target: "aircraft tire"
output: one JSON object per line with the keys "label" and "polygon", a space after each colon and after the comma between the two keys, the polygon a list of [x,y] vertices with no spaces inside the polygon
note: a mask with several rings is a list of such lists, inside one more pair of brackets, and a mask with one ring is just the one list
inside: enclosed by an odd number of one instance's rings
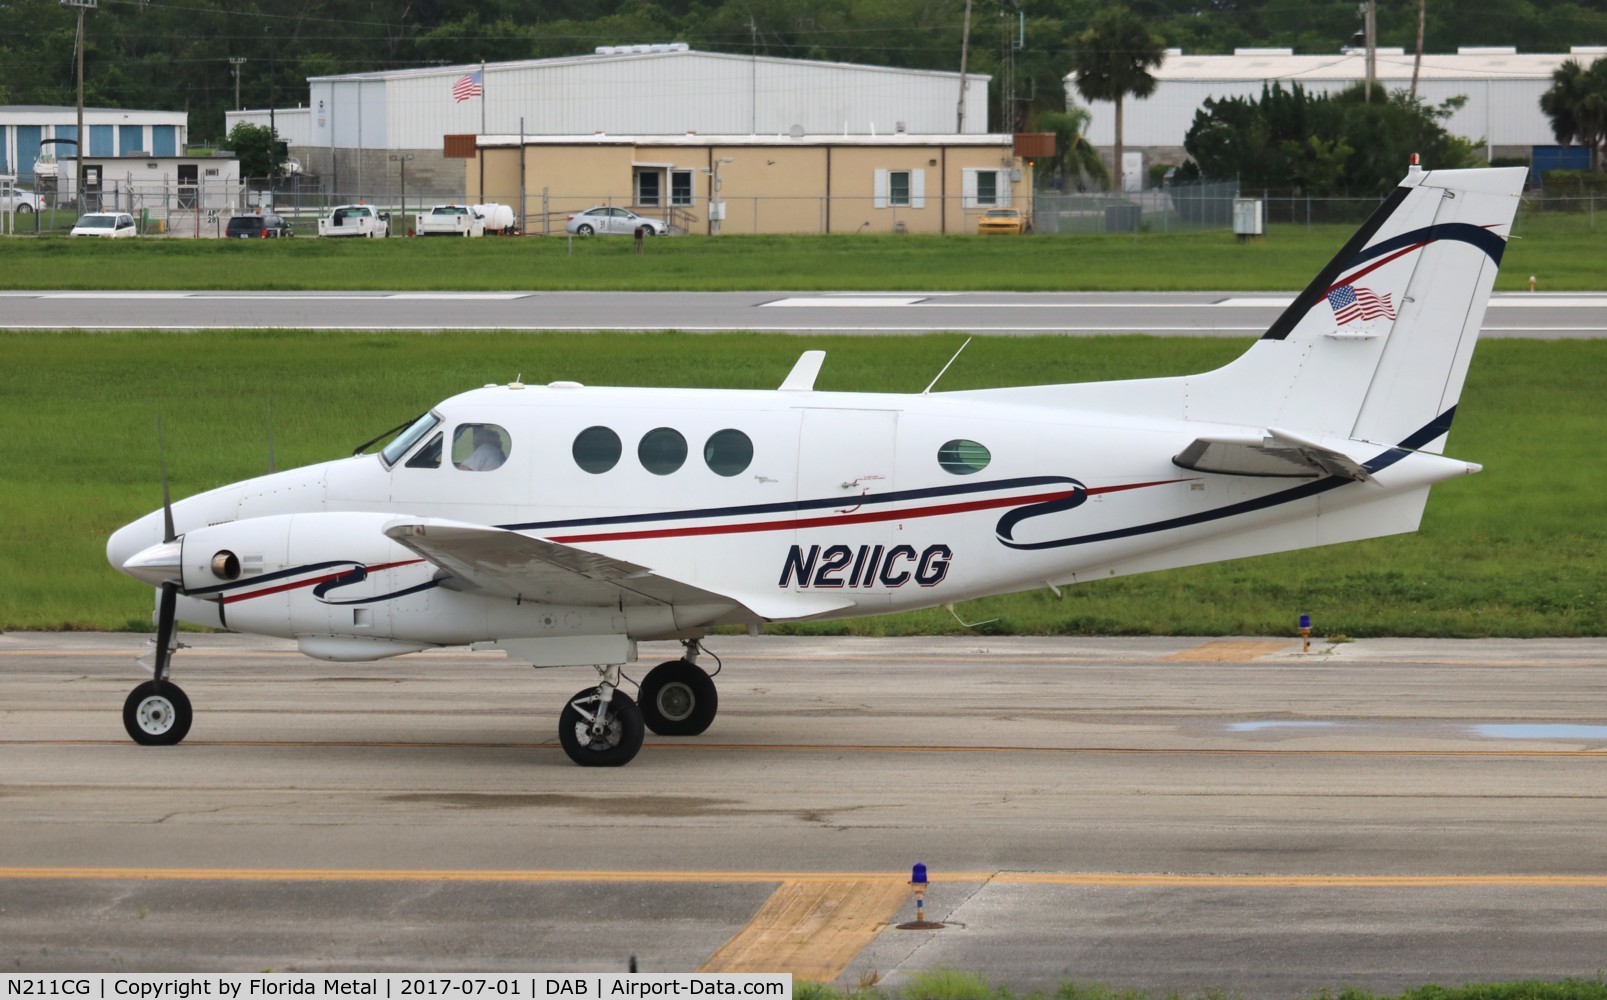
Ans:
{"label": "aircraft tire", "polygon": [[661,664],[650,671],[640,685],[638,704],[646,727],[656,734],[664,736],[691,736],[703,733],[714,720],[718,707],[717,689],[712,678],[697,666],[684,660],[673,660]]}
{"label": "aircraft tire", "polygon": [[185,738],[193,722],[193,712],[188,698],[182,690],[170,681],[151,680],[136,686],[124,702],[123,719],[126,731],[136,743],[149,746],[163,746],[177,744]]}
{"label": "aircraft tire", "polygon": [[611,718],[607,732],[602,739],[591,741],[587,735],[588,722],[574,707],[573,702],[596,698],[596,688],[586,688],[567,701],[560,716],[559,739],[564,751],[575,764],[585,767],[622,766],[634,758],[643,744],[644,728],[642,714],[636,703],[622,692],[616,690],[611,701]]}

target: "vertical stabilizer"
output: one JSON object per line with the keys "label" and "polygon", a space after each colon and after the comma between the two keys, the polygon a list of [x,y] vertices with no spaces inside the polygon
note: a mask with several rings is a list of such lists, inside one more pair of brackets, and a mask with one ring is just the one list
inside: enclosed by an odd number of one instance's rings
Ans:
{"label": "vertical stabilizer", "polygon": [[1189,379],[1189,418],[1258,426],[1274,426],[1385,443],[1398,443],[1412,437],[1414,447],[1439,451],[1462,386],[1521,193],[1525,170],[1521,167],[1413,172],[1246,354],[1222,369]]}

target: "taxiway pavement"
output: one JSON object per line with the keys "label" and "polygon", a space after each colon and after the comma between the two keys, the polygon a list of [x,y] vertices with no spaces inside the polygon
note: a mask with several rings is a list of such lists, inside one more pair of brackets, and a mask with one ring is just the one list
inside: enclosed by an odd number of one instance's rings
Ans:
{"label": "taxiway pavement", "polygon": [[[0,329],[185,330],[268,328],[411,331],[440,330],[770,332],[793,334],[863,334],[956,331],[998,335],[1047,334],[1080,335],[1136,333],[1202,336],[1253,337],[1264,331],[1294,297],[1288,293],[1017,293],[995,292],[913,293],[678,292],[420,292],[0,291]],[[1596,293],[1500,293],[1491,297],[1484,336],[1553,339],[1607,337],[1607,295]]]}
{"label": "taxiway pavement", "polygon": [[[189,740],[175,748],[141,748],[126,740],[118,714],[144,640],[136,635],[0,635],[0,960],[9,971],[272,970],[622,970],[632,954],[644,971],[738,970],[759,962],[850,985],[876,975],[892,985],[923,969],[972,969],[1024,991],[1076,980],[1163,991],[1219,987],[1259,999],[1352,985],[1383,991],[1426,982],[1596,975],[1607,944],[1607,641],[1366,640],[1299,657],[1299,640],[719,637],[721,716],[703,737],[655,738],[623,769],[577,769],[555,744],[558,706],[588,680],[586,670],[529,671],[496,654],[444,651],[369,664],[325,664],[298,656],[291,644],[229,635],[194,635],[174,667],[198,712]],[[928,915],[945,929],[907,932],[889,925],[914,917],[903,883],[916,860],[931,868]],[[677,654],[668,644],[643,650],[648,663]]]}

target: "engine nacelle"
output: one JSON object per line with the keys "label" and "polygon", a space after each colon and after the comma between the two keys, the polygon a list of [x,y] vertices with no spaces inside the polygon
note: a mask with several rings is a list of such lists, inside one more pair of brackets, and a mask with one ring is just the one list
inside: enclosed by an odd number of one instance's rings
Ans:
{"label": "engine nacelle", "polygon": [[245,519],[193,530],[183,535],[182,584],[186,596],[219,603],[221,620],[230,627],[270,635],[288,636],[311,633],[389,636],[394,595],[430,583],[436,568],[384,535],[383,529],[396,515],[376,513],[316,512]]}

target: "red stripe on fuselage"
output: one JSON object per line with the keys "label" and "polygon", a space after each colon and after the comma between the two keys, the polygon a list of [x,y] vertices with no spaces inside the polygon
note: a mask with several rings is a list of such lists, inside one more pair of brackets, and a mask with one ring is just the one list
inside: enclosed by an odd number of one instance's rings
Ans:
{"label": "red stripe on fuselage", "polygon": [[[922,518],[1055,501],[1073,495],[1074,490],[1059,490],[1041,494],[1001,497],[924,507],[866,511],[836,516],[822,516],[797,519],[640,530],[623,532],[547,536],[550,541],[568,543],[635,540],[762,532]],[[1089,496],[1186,481],[1178,479],[1086,489]],[[845,504],[857,498],[844,497]]]}

